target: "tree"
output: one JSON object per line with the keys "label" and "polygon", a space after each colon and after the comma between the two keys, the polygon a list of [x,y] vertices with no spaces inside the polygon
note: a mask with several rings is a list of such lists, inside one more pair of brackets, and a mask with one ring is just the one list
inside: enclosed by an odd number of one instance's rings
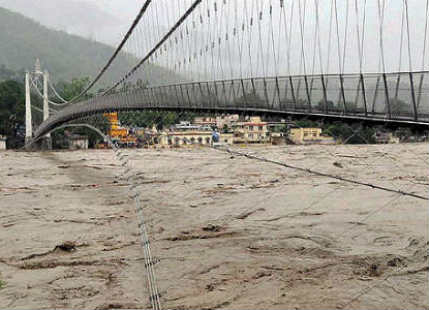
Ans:
{"label": "tree", "polygon": [[145,111],[119,112],[119,119],[122,125],[133,127],[150,127],[155,126],[159,129],[167,128],[182,121],[191,121],[195,118],[196,114],[192,112],[181,112],[181,113],[169,111],[158,111],[149,110]]}
{"label": "tree", "polygon": [[309,120],[299,120],[295,122],[295,124],[296,126],[302,128],[311,128],[320,127],[320,124],[317,122]]}
{"label": "tree", "polygon": [[16,72],[7,68],[4,64],[1,64],[0,67],[0,81],[4,81],[11,80],[19,81],[19,78],[24,76],[24,74],[21,74],[20,76],[20,72]]}
{"label": "tree", "polygon": [[24,126],[25,114],[25,97],[23,85],[15,81],[9,80],[0,83],[0,134],[8,137],[12,147],[17,147],[18,128]]}
{"label": "tree", "polygon": [[[393,114],[403,114],[407,115],[408,114],[413,113],[413,109],[410,104],[403,101],[399,99],[395,98],[392,98],[389,100],[391,112]],[[387,104],[386,102],[384,112],[387,113]]]}
{"label": "tree", "polygon": [[[84,78],[77,79],[77,78],[72,79],[72,82],[68,82],[62,81],[56,84],[55,87],[63,99],[67,100],[68,101],[81,94],[89,84],[90,80],[89,76]],[[94,96],[90,94],[89,94],[87,94],[83,99],[88,99],[92,97]]]}
{"label": "tree", "polygon": [[[91,129],[84,127],[80,128],[64,129],[54,132],[53,137],[53,146],[59,148],[63,148],[67,146],[65,142],[67,135],[71,133],[87,136],[89,141],[89,146],[92,147],[102,141],[102,137]],[[86,89],[90,82],[89,76],[84,78],[76,78],[71,81],[73,82],[61,82],[56,85],[56,88],[60,96],[66,100],[70,100],[81,94]],[[86,123],[94,126],[106,134],[110,128],[110,124],[106,117],[100,114],[99,114],[83,119],[85,120],[78,120],[71,122],[76,124],[81,123]],[[93,97],[92,93],[88,93],[80,99],[85,100]]]}
{"label": "tree", "polygon": [[333,101],[329,100],[326,101],[322,99],[322,100],[319,101],[316,107],[318,110],[323,111],[325,110],[325,108],[329,111],[333,111],[335,109],[335,105]]}
{"label": "tree", "polygon": [[324,129],[323,127],[323,132],[331,136],[340,141],[345,142],[348,144],[362,144],[373,143],[375,142],[374,138],[375,130],[374,128],[366,127],[359,127],[359,125],[348,125],[343,123],[337,122],[339,123],[328,124]]}

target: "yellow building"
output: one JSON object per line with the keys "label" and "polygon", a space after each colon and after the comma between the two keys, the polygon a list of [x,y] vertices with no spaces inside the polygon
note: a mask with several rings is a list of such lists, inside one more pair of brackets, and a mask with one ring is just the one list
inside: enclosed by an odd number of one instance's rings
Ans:
{"label": "yellow building", "polygon": [[118,118],[118,113],[116,112],[112,112],[114,113],[105,113],[104,115],[108,120],[110,124],[110,129],[108,133],[109,136],[113,138],[120,138],[127,137],[129,134],[129,130],[120,126]]}
{"label": "yellow building", "polygon": [[219,138],[219,142],[222,144],[232,145],[234,142],[234,134],[230,133],[221,133]]}
{"label": "yellow building", "polygon": [[322,129],[320,128],[292,128],[290,131],[289,135],[289,139],[296,144],[302,144],[321,143],[326,144],[335,143],[335,140],[331,137],[323,136],[322,133]]}
{"label": "yellow building", "polygon": [[197,125],[203,126],[216,127],[220,130],[224,128],[225,125],[229,127],[234,123],[238,121],[239,119],[239,115],[237,114],[231,114],[233,115],[226,114],[228,115],[224,115],[215,117],[195,117],[193,123]]}
{"label": "yellow building", "polygon": [[216,126],[216,118],[214,117],[195,117],[193,123],[200,126]]}
{"label": "yellow building", "polygon": [[270,133],[268,129],[268,123],[261,121],[260,117],[250,117],[249,121],[243,122],[238,122],[233,124],[234,138],[234,143],[268,143],[270,140]]}
{"label": "yellow building", "polygon": [[159,139],[159,145],[164,146],[176,147],[188,145],[212,145],[212,133],[208,131],[189,130],[191,131],[174,131],[162,132]]}

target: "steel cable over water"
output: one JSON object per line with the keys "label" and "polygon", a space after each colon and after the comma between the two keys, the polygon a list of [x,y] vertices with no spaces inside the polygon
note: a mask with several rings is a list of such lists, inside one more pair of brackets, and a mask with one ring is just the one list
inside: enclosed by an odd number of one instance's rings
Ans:
{"label": "steel cable over water", "polygon": [[382,190],[388,192],[395,193],[403,196],[407,196],[427,201],[429,201],[429,197],[418,195],[410,192],[406,192],[385,187],[369,183],[367,183],[347,178],[317,171],[310,169],[305,168],[296,166],[281,162],[249,154],[231,150],[227,148],[228,149],[221,149],[221,151],[224,151],[234,155],[240,156],[259,161],[273,164],[299,171],[307,172],[308,173],[319,176],[334,179],[348,183],[368,187],[374,189]]}
{"label": "steel cable over water", "polygon": [[151,56],[155,54],[158,50],[183,23],[196,8],[201,4],[202,0],[196,0],[192,5],[186,12],[168,32],[156,45],[138,64],[134,67],[118,82],[114,84],[114,85],[104,92],[104,95],[109,94],[125,81],[131,76],[144,64],[149,60]]}
{"label": "steel cable over water", "polygon": [[[153,258],[149,238],[147,232],[145,216],[140,198],[140,193],[138,189],[138,184],[135,182],[130,184],[129,189],[131,196],[135,202],[136,213],[139,220],[138,226],[140,230],[141,245],[143,249],[149,291],[149,298],[153,310],[161,310],[160,296],[154,267],[157,261]],[[124,169],[123,175],[128,181],[133,178],[129,174],[132,170],[130,162],[122,153],[118,145],[109,141],[112,147],[118,160],[121,162]]]}
{"label": "steel cable over water", "polygon": [[125,44],[133,33],[143,16],[147,10],[152,0],[146,0],[141,9],[130,28],[113,54],[106,64],[101,70],[94,80],[78,95],[71,99],[70,102],[75,102],[87,93],[100,79],[110,67],[114,61],[121,51]]}

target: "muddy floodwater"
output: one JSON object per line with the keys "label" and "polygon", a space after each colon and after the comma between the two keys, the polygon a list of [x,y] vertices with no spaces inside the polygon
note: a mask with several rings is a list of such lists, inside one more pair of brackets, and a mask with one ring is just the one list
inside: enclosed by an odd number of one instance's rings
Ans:
{"label": "muddy floodwater", "polygon": [[[140,192],[153,254],[159,261],[155,266],[162,306],[166,309],[429,309],[428,265],[429,217],[427,200],[373,188],[213,150],[195,148],[175,150],[126,150]],[[94,151],[30,153],[9,151],[0,153],[0,309],[40,309],[45,308],[82,309],[150,309],[143,253],[139,240],[139,229],[134,200],[130,198],[129,183],[119,177],[123,169],[111,150]],[[402,144],[398,145],[346,146],[297,146],[234,148],[239,151],[317,171],[427,197],[429,185],[429,144]]]}

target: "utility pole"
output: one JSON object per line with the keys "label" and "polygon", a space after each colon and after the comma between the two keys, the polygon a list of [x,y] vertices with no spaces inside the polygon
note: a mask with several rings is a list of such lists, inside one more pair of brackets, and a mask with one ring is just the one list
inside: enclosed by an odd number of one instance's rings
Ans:
{"label": "utility pole", "polygon": [[[49,74],[46,70],[43,74],[44,79],[43,80],[43,86],[44,84],[43,91],[43,121],[46,121],[49,117],[49,105],[48,88]],[[50,133],[48,133],[44,138],[44,148],[51,150],[52,148],[52,141]]]}
{"label": "utility pole", "polygon": [[25,141],[26,145],[32,138],[32,121],[31,106],[30,85],[30,74],[27,70],[25,78],[25,85],[26,99],[25,103],[26,111],[26,119],[25,117],[26,125],[26,132]]}

